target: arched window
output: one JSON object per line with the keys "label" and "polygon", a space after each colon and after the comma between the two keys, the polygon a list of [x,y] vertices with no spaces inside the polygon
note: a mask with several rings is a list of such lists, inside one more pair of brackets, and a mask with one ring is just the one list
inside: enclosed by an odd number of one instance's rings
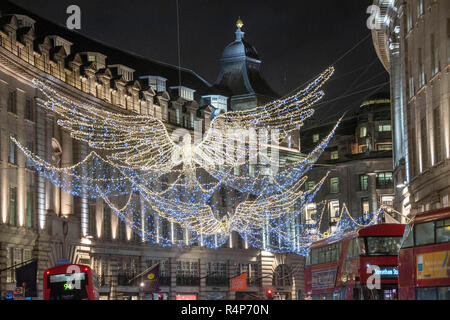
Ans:
{"label": "arched window", "polygon": [[290,271],[288,266],[283,264],[284,265],[279,265],[275,270],[273,276],[273,286],[280,287],[286,287],[291,286],[291,276]]}

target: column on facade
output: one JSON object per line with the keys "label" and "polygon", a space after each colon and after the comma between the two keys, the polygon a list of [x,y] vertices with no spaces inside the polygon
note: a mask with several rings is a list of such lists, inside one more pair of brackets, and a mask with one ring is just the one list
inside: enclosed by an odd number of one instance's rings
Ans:
{"label": "column on facade", "polygon": [[177,279],[176,281],[177,276],[176,271],[177,267],[177,263],[176,258],[169,258],[169,270],[171,282],[169,293],[169,300],[176,300],[177,288]]}
{"label": "column on facade", "polygon": [[[89,201],[87,191],[85,187],[83,187],[81,193],[79,201],[81,202],[80,205],[81,215],[80,219],[81,225],[82,236],[85,237],[89,235],[90,226],[89,225]],[[82,160],[86,158],[88,154],[88,149],[87,145],[83,143],[79,143],[79,148],[80,160]],[[86,169],[83,169],[83,174],[87,174]]]}
{"label": "column on facade", "polygon": [[49,259],[51,250],[51,240],[49,236],[43,231],[39,229],[40,236],[36,242],[32,255],[38,261],[37,274],[37,288],[38,298],[43,300],[43,279],[45,270],[51,267]]}
{"label": "column on facade", "polygon": [[[236,262],[234,261],[228,260],[227,262],[227,266],[228,278],[231,279],[237,276],[239,272],[238,271],[240,270],[237,270],[238,266]],[[228,293],[227,299],[230,300],[235,300],[236,298],[236,291],[233,291],[229,290]]]}
{"label": "column on facade", "polygon": [[[7,268],[7,252],[6,243],[1,243],[0,241],[0,270],[3,270]],[[1,273],[0,274],[0,299],[4,296],[6,292],[6,288],[7,272],[3,272]]]}
{"label": "column on facade", "polygon": [[109,260],[109,270],[108,274],[110,275],[110,300],[116,300],[117,298],[118,275],[119,273],[119,263],[117,259],[113,258]]}
{"label": "column on facade", "polygon": [[370,196],[369,209],[372,214],[376,213],[376,212],[378,209],[378,200],[376,184],[376,174],[374,173],[370,173],[368,174],[369,178],[369,192]]}
{"label": "column on facade", "polygon": [[303,299],[304,293],[304,272],[306,260],[305,257],[293,254],[289,254],[287,261],[289,261],[289,267],[292,273],[292,300],[297,300]]}
{"label": "column on facade", "polygon": [[[44,157],[48,163],[52,164],[52,159],[53,153],[52,144],[53,134],[54,118],[53,114],[50,112],[43,111],[43,115],[45,118],[45,138],[43,141],[43,149],[45,153]],[[54,188],[51,182],[47,179],[45,179],[46,208],[46,212],[55,212],[54,201]],[[41,109],[44,110],[46,109]]]}
{"label": "column on facade", "polygon": [[[0,117],[1,129],[0,135],[1,141],[1,158],[2,162],[1,167],[1,222],[6,225],[9,214],[8,215],[9,191],[9,173],[8,154],[10,142],[10,135],[8,125],[8,115],[7,108],[1,108],[1,119]],[[9,95],[9,91],[8,84],[0,81],[0,99],[6,99]],[[7,101],[3,101],[3,105],[7,105]]]}
{"label": "column on facade", "polygon": [[[61,134],[62,142],[62,150],[61,167],[65,167],[73,165],[73,142],[71,137],[69,133],[64,130],[63,129]],[[66,217],[73,214],[73,196],[69,193],[61,189],[61,214]],[[66,182],[68,188],[71,188],[71,181],[70,177],[65,177]]]}
{"label": "column on facade", "polygon": [[[42,159],[49,160],[49,154],[48,152],[49,142],[47,127],[49,121],[43,107],[44,102],[40,99],[36,98],[36,130],[35,134],[36,138],[36,154]],[[47,211],[51,209],[51,189],[50,182],[46,179],[44,175],[39,173],[37,177],[36,192],[38,224],[38,227],[41,231],[45,227]]]}
{"label": "column on facade", "polygon": [[[25,168],[26,158],[23,152],[18,151],[17,154],[17,163],[16,161],[18,167],[17,172],[17,209],[18,217],[17,225],[21,227],[25,226],[26,208],[26,197],[27,193],[26,174]],[[25,125],[24,120],[25,113],[24,109],[25,103],[25,96],[23,91],[18,90],[17,101],[17,112],[18,110],[17,128],[21,128],[15,133],[18,140],[22,145],[27,146],[27,133],[25,129]]]}
{"label": "column on facade", "polygon": [[206,280],[207,274],[206,265],[206,261],[203,259],[199,259],[199,270],[200,282],[199,295],[198,299],[201,300],[205,300],[206,298],[206,286],[207,288]]}
{"label": "column on facade", "polygon": [[273,278],[274,264],[275,256],[274,254],[267,251],[261,251],[260,256],[261,272],[262,282],[261,280],[262,285],[260,289],[261,290],[260,294],[262,295],[260,296],[265,296],[266,289],[273,288]]}

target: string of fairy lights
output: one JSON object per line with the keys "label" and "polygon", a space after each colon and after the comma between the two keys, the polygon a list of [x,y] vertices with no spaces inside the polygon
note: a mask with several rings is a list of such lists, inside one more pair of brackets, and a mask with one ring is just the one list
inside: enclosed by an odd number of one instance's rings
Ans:
{"label": "string of fairy lights", "polygon": [[92,151],[78,163],[65,167],[54,165],[29,150],[13,137],[11,139],[29,160],[37,171],[54,185],[75,196],[103,200],[109,209],[144,241],[164,246],[186,246],[197,244],[212,248],[219,248],[226,244],[233,233],[239,234],[249,246],[273,252],[293,252],[304,255],[312,242],[360,227],[376,223],[381,215],[382,209],[374,213],[370,220],[364,221],[353,218],[344,205],[332,234],[321,233],[322,219],[326,204],[322,204],[321,214],[313,223],[305,220],[306,211],[329,176],[329,172],[314,186],[306,191],[304,186],[308,179],[307,175],[333,138],[342,118],[312,152],[288,163],[280,164],[274,156],[280,143],[294,130],[298,130],[314,113],[313,106],[325,96],[320,89],[335,72],[331,66],[303,89],[293,95],[251,110],[222,113],[212,120],[201,141],[193,144],[190,135],[185,136],[181,145],[174,142],[163,122],[151,116],[118,114],[94,106],[71,100],[48,85],[36,79],[32,81],[45,97],[44,108],[56,115],[58,125],[68,132],[72,138],[87,145]]}

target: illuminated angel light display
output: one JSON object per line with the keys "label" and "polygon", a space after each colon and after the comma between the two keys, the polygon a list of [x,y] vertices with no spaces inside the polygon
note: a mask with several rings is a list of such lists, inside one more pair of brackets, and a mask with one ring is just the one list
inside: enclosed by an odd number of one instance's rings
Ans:
{"label": "illuminated angel light display", "polygon": [[[33,84],[42,92],[46,100],[44,108],[56,115],[58,125],[68,131],[73,139],[85,144],[92,150],[82,161],[69,167],[57,167],[29,151],[13,137],[11,138],[32,163],[38,172],[58,187],[75,196],[102,199],[120,219],[145,241],[165,246],[181,246],[199,244],[212,248],[219,248],[227,242],[233,232],[237,232],[249,244],[257,248],[274,252],[294,252],[303,255],[311,243],[324,237],[319,231],[321,218],[308,226],[302,218],[307,204],[311,202],[326,180],[329,173],[309,191],[304,191],[303,186],[308,179],[306,175],[323,152],[334,135],[340,121],[312,152],[296,162],[280,165],[275,156],[278,144],[314,114],[313,106],[325,96],[320,89],[330,78],[335,70],[330,67],[302,90],[289,97],[246,111],[236,111],[220,114],[212,121],[203,138],[193,143],[190,135],[184,136],[181,145],[174,141],[163,122],[151,116],[119,114],[71,100],[41,81],[34,80]],[[336,233],[359,223],[343,208]],[[221,204],[216,195],[226,188],[229,206]],[[169,231],[165,233],[163,226],[169,226]],[[344,215],[352,218],[345,223]],[[374,218],[369,224],[376,222],[377,213]],[[230,213],[230,207],[236,208]]]}

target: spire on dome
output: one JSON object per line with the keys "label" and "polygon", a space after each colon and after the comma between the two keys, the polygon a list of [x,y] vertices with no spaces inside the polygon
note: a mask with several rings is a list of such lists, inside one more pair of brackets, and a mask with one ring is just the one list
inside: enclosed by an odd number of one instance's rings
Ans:
{"label": "spire on dome", "polygon": [[239,18],[237,22],[236,21],[236,25],[240,30],[244,25],[244,24],[240,17]]}
{"label": "spire on dome", "polygon": [[244,25],[244,24],[240,17],[236,23],[237,28],[236,33],[236,39],[237,41],[241,41],[244,37],[245,33],[241,31],[241,29]]}

